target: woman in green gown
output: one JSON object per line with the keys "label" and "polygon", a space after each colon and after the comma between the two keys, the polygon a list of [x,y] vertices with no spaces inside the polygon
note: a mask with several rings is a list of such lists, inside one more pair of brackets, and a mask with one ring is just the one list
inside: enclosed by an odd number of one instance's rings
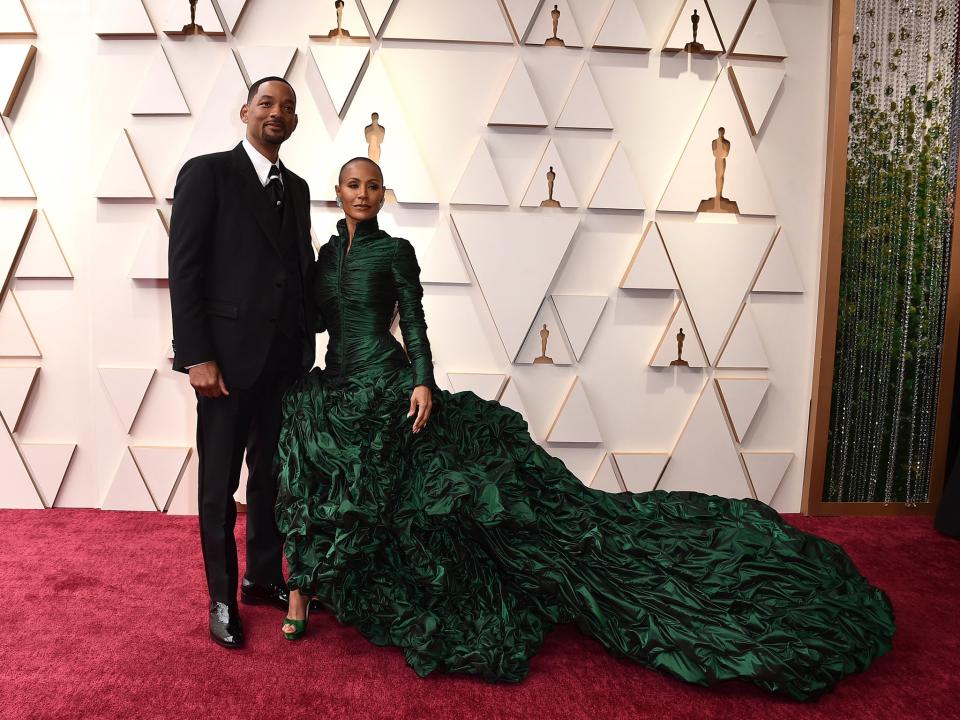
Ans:
{"label": "woman in green gown", "polygon": [[[848,674],[859,672],[891,647],[895,621],[887,595],[864,580],[839,546],[794,529],[763,503],[686,492],[608,493],[588,488],[530,438],[523,418],[510,409],[467,392],[451,394],[435,388],[417,263],[412,245],[379,229],[376,218],[384,198],[382,171],[371,160],[356,159],[343,167],[336,193],[345,213],[334,236],[319,251],[312,293],[329,338],[324,370],[315,369],[286,395],[278,453],[279,489],[277,516],[289,565],[290,607],[283,629],[289,639],[304,634],[308,597],[315,597],[342,622],[356,626],[372,643],[401,647],[409,664],[421,676],[437,671],[475,674],[491,680],[519,681],[552,625],[574,622],[612,651],[701,686],[735,678],[800,699],[815,698]],[[407,352],[389,331],[396,307]]]}

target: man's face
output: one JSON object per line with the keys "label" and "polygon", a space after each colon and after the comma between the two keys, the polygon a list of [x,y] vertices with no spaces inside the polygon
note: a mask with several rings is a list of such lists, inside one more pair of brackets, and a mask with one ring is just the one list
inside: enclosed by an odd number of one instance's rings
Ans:
{"label": "man's face", "polygon": [[256,94],[249,103],[242,106],[240,114],[241,119],[247,126],[247,137],[251,142],[279,146],[292,134],[298,123],[296,112],[296,98],[291,88],[285,82],[271,81],[260,85]]}

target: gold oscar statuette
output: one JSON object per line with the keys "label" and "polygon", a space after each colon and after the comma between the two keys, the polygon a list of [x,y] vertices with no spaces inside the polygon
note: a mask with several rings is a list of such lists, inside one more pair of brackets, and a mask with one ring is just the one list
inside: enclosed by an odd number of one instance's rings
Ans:
{"label": "gold oscar statuette", "polygon": [[700,21],[700,17],[697,10],[695,8],[690,19],[691,19],[693,36],[692,42],[685,43],[684,51],[688,53],[703,53],[705,50],[705,46],[697,41],[698,27]]}
{"label": "gold oscar statuette", "polygon": [[680,366],[689,367],[689,363],[685,360],[682,359],[682,351],[685,338],[685,333],[681,327],[676,337],[678,350],[677,351],[677,358],[670,363],[670,366]]}
{"label": "gold oscar statuette", "polygon": [[186,35],[201,35],[205,32],[202,26],[196,23],[196,11],[198,0],[189,0],[190,10],[190,23],[184,26],[181,31],[181,34]]}
{"label": "gold oscar statuette", "polygon": [[342,27],[342,23],[344,6],[344,0],[335,0],[334,5],[335,5],[337,24],[336,28],[330,30],[327,36],[331,38],[338,37],[350,37],[350,33]]}
{"label": "gold oscar statuette", "polygon": [[564,47],[565,45],[564,41],[558,37],[558,26],[561,13],[558,8],[558,5],[555,4],[551,13],[553,35],[544,41],[544,46],[555,46]]}
{"label": "gold oscar statuette", "polygon": [[381,146],[384,140],[385,134],[385,128],[379,122],[379,113],[375,112],[371,114],[371,123],[365,127],[365,139],[368,145],[368,158],[379,164],[381,152]]}
{"label": "gold oscar statuette", "polygon": [[739,214],[738,204],[722,196],[727,159],[730,153],[731,143],[725,137],[725,128],[721,127],[718,130],[718,137],[712,141],[711,146],[715,161],[715,196],[701,201],[698,207],[698,212],[734,213]]}
{"label": "gold oscar statuette", "polygon": [[550,332],[548,329],[546,324],[544,323],[539,333],[541,340],[541,355],[533,360],[533,364],[553,364],[554,362],[552,358],[546,355],[547,342]]}
{"label": "gold oscar statuette", "polygon": [[553,198],[554,187],[556,176],[552,166],[550,166],[548,172],[546,173],[548,194],[548,199],[541,201],[539,207],[561,207],[561,203]]}

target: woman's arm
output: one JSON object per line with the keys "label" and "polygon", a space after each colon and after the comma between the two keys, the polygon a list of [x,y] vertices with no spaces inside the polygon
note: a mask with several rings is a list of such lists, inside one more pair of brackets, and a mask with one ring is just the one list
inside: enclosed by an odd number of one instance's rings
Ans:
{"label": "woman's arm", "polygon": [[412,366],[415,386],[422,385],[432,389],[434,385],[432,354],[427,334],[427,326],[422,302],[423,290],[419,280],[420,271],[412,245],[407,240],[398,238],[392,265],[392,274],[397,295],[401,330]]}

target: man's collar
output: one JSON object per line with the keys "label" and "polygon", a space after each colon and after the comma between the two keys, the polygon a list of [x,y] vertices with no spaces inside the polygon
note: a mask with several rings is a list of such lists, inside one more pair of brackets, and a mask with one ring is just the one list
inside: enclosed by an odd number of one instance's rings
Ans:
{"label": "man's collar", "polygon": [[[251,161],[260,181],[263,186],[267,185],[270,167],[273,163],[263,155],[244,137],[242,141],[243,147]],[[282,165],[278,159],[277,163],[282,169]]]}

